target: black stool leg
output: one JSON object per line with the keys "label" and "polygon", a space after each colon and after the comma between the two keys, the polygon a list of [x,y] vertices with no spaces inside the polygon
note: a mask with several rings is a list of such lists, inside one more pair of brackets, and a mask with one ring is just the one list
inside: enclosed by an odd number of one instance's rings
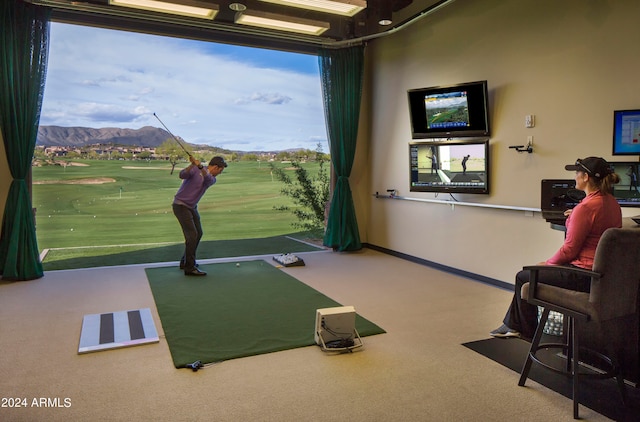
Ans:
{"label": "black stool leg", "polygon": [[579,419],[579,345],[578,334],[576,329],[575,318],[569,317],[570,321],[569,321],[571,341],[572,357],[572,369],[571,371],[573,379],[573,414],[574,419]]}
{"label": "black stool leg", "polygon": [[567,359],[566,363],[566,367],[565,369],[567,374],[573,374],[572,368],[573,356],[574,355],[573,342],[574,327],[572,323],[572,318],[568,316],[564,317],[567,323],[567,330],[565,336],[565,342],[566,347],[565,351]]}
{"label": "black stool leg", "polygon": [[626,406],[628,403],[628,398],[626,388],[624,381],[624,377],[620,368],[621,368],[617,354],[613,347],[609,347],[607,350],[608,355],[612,362],[612,375],[615,376],[617,384],[621,397],[623,405]]}
{"label": "black stool leg", "polygon": [[520,386],[524,386],[527,379],[533,361],[532,356],[536,352],[542,337],[543,332],[549,315],[550,309],[544,308],[539,322],[528,354],[525,363],[521,372],[521,376],[518,385]]}

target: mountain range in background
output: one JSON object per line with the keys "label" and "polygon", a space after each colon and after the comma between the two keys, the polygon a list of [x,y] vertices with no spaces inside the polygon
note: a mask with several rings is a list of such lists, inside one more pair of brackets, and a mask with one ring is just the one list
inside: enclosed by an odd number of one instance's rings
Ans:
{"label": "mountain range in background", "polygon": [[171,135],[164,129],[148,126],[137,129],[109,128],[100,128],[100,129],[81,127],[39,126],[36,145],[45,146],[83,147],[96,144],[107,145],[119,145],[149,147],[157,147],[167,140],[171,139]]}
{"label": "mountain range in background", "polygon": [[[92,145],[134,146],[155,148],[172,137],[169,132],[161,128],[146,126],[139,129],[107,128],[67,127],[55,126],[39,126],[36,142],[36,146],[53,147],[75,147],[80,148]],[[178,139],[195,148],[201,147],[229,153],[233,151],[207,145],[191,144],[180,138]],[[236,151],[243,154],[252,153],[276,153],[283,150],[274,150],[272,151]],[[300,148],[293,148],[284,150],[291,152],[300,150]]]}

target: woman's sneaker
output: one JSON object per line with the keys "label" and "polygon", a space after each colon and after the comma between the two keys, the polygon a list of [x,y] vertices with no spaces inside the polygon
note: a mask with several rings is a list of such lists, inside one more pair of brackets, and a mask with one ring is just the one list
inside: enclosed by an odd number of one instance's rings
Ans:
{"label": "woman's sneaker", "polygon": [[510,328],[504,324],[498,328],[489,333],[491,334],[490,335],[494,337],[501,338],[520,338],[520,333],[517,331]]}

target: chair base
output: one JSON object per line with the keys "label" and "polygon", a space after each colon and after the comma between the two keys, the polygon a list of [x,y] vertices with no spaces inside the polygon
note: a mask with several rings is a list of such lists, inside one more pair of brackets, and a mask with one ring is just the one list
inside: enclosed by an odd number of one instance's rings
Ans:
{"label": "chair base", "polygon": [[[566,343],[540,343],[535,349],[529,351],[529,357],[538,364],[556,373],[566,376],[572,376],[569,347]],[[579,353],[578,368],[586,368],[588,371],[578,373],[580,377],[595,379],[606,379],[615,377],[618,372],[617,367],[609,357],[599,352],[585,348],[580,348]],[[536,353],[541,350],[548,350],[551,349],[560,349],[562,352],[559,357],[566,360],[566,367],[562,369],[543,361]]]}
{"label": "chair base", "polygon": [[[606,379],[615,377],[621,394],[623,403],[626,404],[626,393],[624,381],[615,362],[610,357],[598,352],[584,348],[580,348],[574,317],[566,314],[568,331],[566,338],[566,343],[540,343],[550,310],[545,308],[534,336],[527,358],[523,367],[518,385],[524,386],[529,374],[531,366],[534,362],[556,373],[573,378],[573,417],[579,420],[579,410],[578,391],[580,378],[589,378]],[[564,369],[560,369],[545,362],[538,355],[539,350],[558,349],[563,351],[566,362]],[[590,358],[588,364],[580,361],[580,352],[585,357],[595,358],[602,367],[597,366]],[[581,371],[581,368],[589,368],[589,372]]]}

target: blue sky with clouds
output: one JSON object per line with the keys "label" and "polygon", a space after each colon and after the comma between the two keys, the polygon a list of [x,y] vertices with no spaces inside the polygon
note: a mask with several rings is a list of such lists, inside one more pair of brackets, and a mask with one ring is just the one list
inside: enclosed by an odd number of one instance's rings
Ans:
{"label": "blue sky with clouds", "polygon": [[45,94],[40,121],[40,125],[75,126],[96,128],[113,127],[136,129],[145,126],[162,127],[153,113],[176,135],[190,143],[207,144],[228,149],[246,151],[303,148],[315,150],[319,142],[327,153],[328,148],[317,56],[306,55],[102,29],[57,23],[52,23]]}

